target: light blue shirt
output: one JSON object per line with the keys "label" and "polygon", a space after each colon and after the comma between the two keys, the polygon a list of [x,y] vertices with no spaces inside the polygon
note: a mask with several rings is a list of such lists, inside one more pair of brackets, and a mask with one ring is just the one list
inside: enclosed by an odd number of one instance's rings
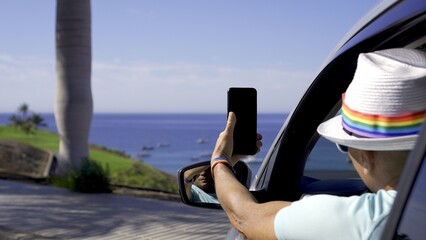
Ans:
{"label": "light blue shirt", "polygon": [[212,193],[210,194],[205,192],[197,186],[194,184],[191,185],[192,201],[198,202],[211,203],[215,203],[219,204],[216,194]]}
{"label": "light blue shirt", "polygon": [[288,207],[281,209],[277,214],[275,218],[274,225],[275,233],[278,239],[354,239],[358,240],[363,239],[379,239],[397,193],[394,189],[389,191],[381,190],[376,193],[366,193],[359,196],[343,197],[328,195],[318,195],[308,196],[298,201],[294,202]]}

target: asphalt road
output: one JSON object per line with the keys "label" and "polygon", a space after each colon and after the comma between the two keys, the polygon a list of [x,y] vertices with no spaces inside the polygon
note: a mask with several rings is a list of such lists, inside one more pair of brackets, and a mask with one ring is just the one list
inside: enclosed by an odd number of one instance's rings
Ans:
{"label": "asphalt road", "polygon": [[0,180],[0,235],[7,233],[6,229],[10,229],[38,235],[50,238],[67,239],[177,239],[181,240],[188,239],[223,239],[229,228],[229,223],[223,211],[190,207],[178,202],[111,194],[81,194],[72,192],[65,189],[50,186],[6,180]]}

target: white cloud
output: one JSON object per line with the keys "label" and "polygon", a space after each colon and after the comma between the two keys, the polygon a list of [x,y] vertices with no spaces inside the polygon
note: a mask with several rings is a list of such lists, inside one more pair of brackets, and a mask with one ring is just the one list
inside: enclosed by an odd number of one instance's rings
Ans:
{"label": "white cloud", "polygon": [[[226,108],[226,92],[229,87],[238,86],[249,86],[258,89],[259,112],[289,112],[297,102],[313,77],[313,73],[293,72],[278,66],[251,68],[199,64],[183,62],[169,63],[132,62],[116,61],[107,62],[94,60],[92,68],[92,88],[95,110],[97,112],[224,112]],[[17,106],[24,102],[28,103],[31,109],[40,112],[49,112],[53,111],[55,96],[56,81],[54,60],[32,57],[20,57],[0,55],[0,112],[15,111]]]}
{"label": "white cloud", "polygon": [[55,89],[54,62],[45,59],[32,57],[20,56],[19,57],[6,55],[0,55],[0,81],[1,85],[0,90],[0,112],[6,112],[15,111],[18,106],[24,102],[30,105],[30,109],[40,112],[49,112],[53,111],[54,90]]}
{"label": "white cloud", "polygon": [[[137,63],[98,63],[94,63],[93,91],[96,99],[100,102],[107,102],[113,95],[122,96],[110,105],[116,111],[146,111],[150,112],[167,111],[194,112],[205,111],[221,111],[225,109],[226,99],[226,90],[233,86],[249,86],[257,88],[259,93],[259,111],[272,112],[289,111],[296,103],[312,78],[312,73],[295,72],[287,71],[278,67],[264,68],[244,68],[186,63],[155,64],[143,62]],[[98,110],[105,111],[107,106],[99,104],[94,104]]]}

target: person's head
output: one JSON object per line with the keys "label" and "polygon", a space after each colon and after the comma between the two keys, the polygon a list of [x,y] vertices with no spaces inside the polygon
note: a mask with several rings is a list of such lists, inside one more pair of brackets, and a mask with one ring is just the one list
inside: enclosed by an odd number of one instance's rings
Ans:
{"label": "person's head", "polygon": [[210,168],[208,168],[202,172],[201,173],[194,176],[193,180],[193,184],[194,184],[201,189],[206,192],[209,193],[213,191],[214,191],[213,178],[212,179]]}
{"label": "person's head", "polygon": [[420,50],[408,49],[389,49],[359,55],[357,68],[353,80],[342,97],[342,114],[335,117],[321,124],[318,128],[318,133],[329,140],[346,149],[357,171],[368,187],[374,191],[388,187],[393,188],[397,183],[409,151],[413,148],[426,112],[426,53]]}

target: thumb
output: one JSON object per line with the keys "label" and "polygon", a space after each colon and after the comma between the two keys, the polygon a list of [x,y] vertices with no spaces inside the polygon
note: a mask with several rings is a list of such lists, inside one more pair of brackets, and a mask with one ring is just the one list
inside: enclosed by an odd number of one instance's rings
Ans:
{"label": "thumb", "polygon": [[225,130],[224,131],[228,134],[233,134],[233,133],[237,119],[236,118],[235,113],[231,112],[229,112],[228,118]]}

